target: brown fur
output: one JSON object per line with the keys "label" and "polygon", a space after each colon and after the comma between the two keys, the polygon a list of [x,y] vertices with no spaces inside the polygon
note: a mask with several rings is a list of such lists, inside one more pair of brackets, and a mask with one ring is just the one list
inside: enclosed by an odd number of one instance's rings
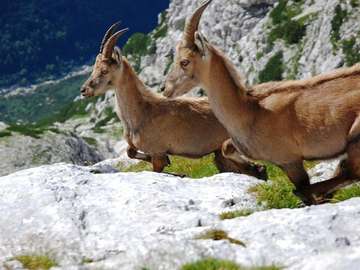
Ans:
{"label": "brown fur", "polygon": [[121,57],[120,50],[116,48],[113,53],[112,59],[107,59],[100,53],[97,58],[92,75],[82,88],[82,93],[86,96],[98,96],[115,87],[117,113],[124,126],[124,136],[129,145],[128,157],[152,162],[154,171],[162,172],[165,166],[169,165],[168,155],[177,155],[190,158],[199,158],[215,152],[215,162],[220,171],[229,171],[248,174],[260,178],[266,177],[264,168],[247,162],[241,159],[240,155],[231,160],[223,158],[221,150],[222,144],[229,136],[225,129],[217,120],[211,110],[207,99],[190,99],[186,98],[168,99],[149,90],[138,77],[126,59]]}
{"label": "brown fur", "polygon": [[[227,129],[238,151],[253,159],[271,161],[284,169],[296,187],[296,194],[300,196],[306,204],[317,203],[339,188],[360,179],[360,65],[342,69],[306,80],[268,83],[256,86],[251,89],[247,89],[235,67],[220,51],[207,42],[200,34],[196,33],[195,45],[197,49],[192,49],[183,41],[178,45],[175,61],[175,65],[169,76],[166,92],[168,96],[176,96],[190,90],[181,86],[191,81],[191,85],[200,86],[207,92],[212,109],[219,120]],[[320,160],[339,155],[347,152],[348,158],[335,177],[322,183],[310,185],[309,178],[303,166],[303,159]],[[232,151],[229,145],[224,144],[223,153],[228,157],[232,155]],[[185,59],[189,64],[185,67],[180,65]]]}

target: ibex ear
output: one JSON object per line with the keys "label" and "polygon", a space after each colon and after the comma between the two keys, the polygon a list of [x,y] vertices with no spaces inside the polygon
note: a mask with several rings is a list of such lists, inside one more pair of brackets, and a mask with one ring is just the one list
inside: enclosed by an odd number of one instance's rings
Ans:
{"label": "ibex ear", "polygon": [[115,47],[113,51],[113,55],[112,56],[114,60],[115,60],[118,65],[121,65],[122,63],[122,53],[120,49],[121,48]]}
{"label": "ibex ear", "polygon": [[208,42],[206,38],[201,34],[199,32],[195,32],[195,44],[200,53],[202,57],[206,57],[208,54],[208,48],[207,44]]}

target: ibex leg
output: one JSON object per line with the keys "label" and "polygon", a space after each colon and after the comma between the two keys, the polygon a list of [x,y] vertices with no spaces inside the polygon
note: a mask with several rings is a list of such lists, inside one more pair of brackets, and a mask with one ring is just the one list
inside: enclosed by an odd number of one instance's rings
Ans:
{"label": "ibex leg", "polygon": [[263,180],[268,180],[267,176],[266,167],[261,165],[258,165],[250,161],[245,159],[241,153],[237,151],[231,139],[223,142],[222,151],[219,150],[215,151],[215,163],[220,172],[231,172],[249,175]]}

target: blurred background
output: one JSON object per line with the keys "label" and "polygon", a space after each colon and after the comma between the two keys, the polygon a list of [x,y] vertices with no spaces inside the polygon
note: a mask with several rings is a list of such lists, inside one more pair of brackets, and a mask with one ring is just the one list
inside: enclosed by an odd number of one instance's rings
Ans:
{"label": "blurred background", "polygon": [[[0,89],[15,85],[23,86],[65,74],[75,67],[90,62],[97,51],[103,34],[109,25],[116,21],[121,20],[124,27],[130,27],[130,33],[139,32],[146,33],[151,31],[158,24],[158,14],[166,9],[169,4],[168,0],[149,1],[145,0],[105,0],[101,1],[93,0],[59,0],[55,1],[39,0],[1,0],[0,6]],[[125,44],[126,38],[121,39],[120,44]]]}

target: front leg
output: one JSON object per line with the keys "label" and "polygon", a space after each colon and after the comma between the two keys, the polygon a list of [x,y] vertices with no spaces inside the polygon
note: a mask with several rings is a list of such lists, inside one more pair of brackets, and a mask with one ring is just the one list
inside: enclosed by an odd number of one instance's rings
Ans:
{"label": "front leg", "polygon": [[138,151],[135,147],[131,146],[128,146],[127,153],[128,157],[132,159],[136,159],[141,160],[147,162],[152,162],[152,157],[149,155],[142,153],[138,152]]}
{"label": "front leg", "polygon": [[308,175],[303,165],[303,161],[299,159],[299,161],[284,165],[279,166],[287,173],[287,174],[290,180],[295,186],[294,194],[302,200],[305,205],[308,205],[317,204],[317,200],[316,199],[313,195],[310,188],[310,180]]}

